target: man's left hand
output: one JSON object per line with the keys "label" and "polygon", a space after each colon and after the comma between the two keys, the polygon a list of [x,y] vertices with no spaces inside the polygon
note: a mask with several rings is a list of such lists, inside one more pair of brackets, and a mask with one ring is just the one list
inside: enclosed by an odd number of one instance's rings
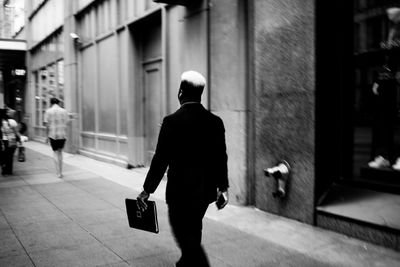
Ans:
{"label": "man's left hand", "polygon": [[139,210],[143,212],[144,211],[147,209],[147,205],[146,201],[148,200],[150,194],[149,194],[143,190],[137,197],[137,206]]}

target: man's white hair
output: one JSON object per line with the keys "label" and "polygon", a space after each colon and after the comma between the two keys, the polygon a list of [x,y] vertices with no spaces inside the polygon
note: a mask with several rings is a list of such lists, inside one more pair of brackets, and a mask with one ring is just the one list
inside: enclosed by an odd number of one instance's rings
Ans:
{"label": "man's white hair", "polygon": [[399,23],[400,21],[400,8],[396,7],[392,7],[394,8],[389,8],[386,10],[389,20],[393,21],[395,23]]}
{"label": "man's white hair", "polygon": [[198,72],[191,70],[190,71],[186,71],[182,73],[181,77],[181,81],[186,81],[194,85],[195,86],[203,86],[203,88],[206,84],[206,81],[203,75]]}

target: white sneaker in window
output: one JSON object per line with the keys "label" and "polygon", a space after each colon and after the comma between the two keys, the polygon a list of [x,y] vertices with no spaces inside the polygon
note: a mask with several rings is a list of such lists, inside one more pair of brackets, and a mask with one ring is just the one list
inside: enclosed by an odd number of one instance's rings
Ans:
{"label": "white sneaker in window", "polygon": [[376,156],[374,160],[368,163],[368,166],[372,168],[381,168],[390,167],[390,162],[381,156]]}
{"label": "white sneaker in window", "polygon": [[392,166],[393,169],[399,171],[400,171],[400,157],[398,157],[395,164],[393,165]]}

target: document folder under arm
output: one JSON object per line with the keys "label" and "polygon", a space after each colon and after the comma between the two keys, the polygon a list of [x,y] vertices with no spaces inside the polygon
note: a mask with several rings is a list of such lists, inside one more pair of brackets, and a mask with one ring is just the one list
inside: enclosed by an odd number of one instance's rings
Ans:
{"label": "document folder under arm", "polygon": [[133,228],[150,232],[157,233],[159,232],[156,204],[154,201],[146,201],[148,207],[144,212],[140,211],[137,206],[137,199],[125,199],[127,214],[129,225],[132,229]]}

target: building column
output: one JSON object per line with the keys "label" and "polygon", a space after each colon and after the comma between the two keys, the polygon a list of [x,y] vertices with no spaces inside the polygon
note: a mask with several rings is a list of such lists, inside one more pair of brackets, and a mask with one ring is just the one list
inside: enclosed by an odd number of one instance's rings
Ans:
{"label": "building column", "polygon": [[225,134],[228,157],[228,170],[230,182],[230,194],[232,202],[236,204],[248,204],[250,187],[246,177],[247,173],[247,165],[246,145],[247,127],[246,123],[248,114],[247,101],[247,87],[246,42],[246,18],[245,13],[246,9],[245,5],[246,1],[238,0],[211,0],[208,6],[209,26],[209,70],[210,74],[208,78],[209,89],[210,110],[217,115],[223,120],[225,128]]}
{"label": "building column", "polygon": [[76,33],[76,23],[74,15],[74,5],[75,1],[65,0],[64,3],[64,26],[63,30],[64,46],[64,105],[69,113],[70,119],[70,124],[68,128],[68,133],[66,151],[70,153],[77,153],[79,148],[79,121],[80,117],[78,115],[79,111],[78,100],[78,77],[77,73],[78,69],[78,48],[76,45],[75,40],[71,37],[70,33]]}
{"label": "building column", "polygon": [[0,108],[3,108],[4,106],[4,84],[3,73],[4,72],[0,71]]}
{"label": "building column", "polygon": [[[252,31],[253,61],[254,93],[253,97],[254,121],[254,138],[255,178],[255,206],[265,211],[312,224],[314,219],[315,199],[315,84],[315,1],[309,0],[251,0],[252,12],[249,16],[253,21]],[[276,187],[276,180],[265,177],[263,169],[275,166],[280,160],[286,160],[291,165],[292,174],[289,181],[286,197],[282,199],[273,197]]]}

